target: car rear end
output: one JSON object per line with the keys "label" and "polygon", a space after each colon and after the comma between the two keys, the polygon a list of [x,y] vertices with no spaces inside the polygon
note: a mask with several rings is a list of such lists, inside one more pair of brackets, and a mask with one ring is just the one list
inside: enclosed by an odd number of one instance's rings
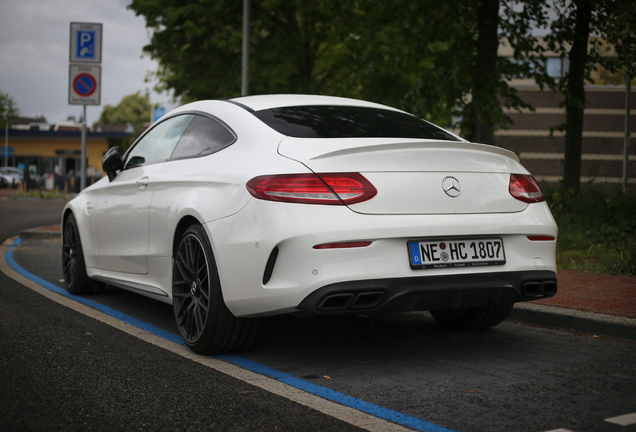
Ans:
{"label": "car rear end", "polygon": [[251,227],[225,237],[227,253],[221,259],[229,274],[242,276],[223,281],[225,302],[236,316],[256,316],[299,311],[308,314],[361,313],[461,309],[539,299],[553,296],[557,290],[555,256],[557,228],[539,186],[513,153],[496,147],[455,140],[359,137],[331,138],[285,137],[278,146],[279,156],[298,162],[298,172],[270,173],[256,176],[247,183],[248,192],[254,197],[242,211],[233,216],[237,221],[236,226]]}

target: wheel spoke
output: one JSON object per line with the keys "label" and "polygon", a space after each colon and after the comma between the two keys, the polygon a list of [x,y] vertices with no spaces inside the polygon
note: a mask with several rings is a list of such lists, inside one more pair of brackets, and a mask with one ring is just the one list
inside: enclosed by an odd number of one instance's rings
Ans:
{"label": "wheel spoke", "polygon": [[203,278],[207,278],[207,264],[204,259],[203,261],[200,265],[197,270],[197,275],[200,275],[201,280],[203,280]]}
{"label": "wheel spoke", "polygon": [[175,264],[180,276],[182,281],[187,284],[189,278],[188,277],[188,272],[181,255],[180,256],[179,254],[175,260]]}
{"label": "wheel spoke", "polygon": [[209,302],[209,294],[207,291],[202,289],[200,293],[201,294],[201,298],[200,300],[202,304],[204,299],[206,307],[206,309]]}
{"label": "wheel spoke", "polygon": [[71,259],[67,259],[63,264],[63,270],[65,274],[69,272],[72,265],[73,264]]}
{"label": "wheel spoke", "polygon": [[202,330],[205,323],[205,318],[202,312],[201,308],[199,304],[197,304],[194,309],[193,312],[194,323],[196,328],[197,336],[201,333]]}
{"label": "wheel spoke", "polygon": [[193,307],[193,303],[189,303],[184,312],[183,319],[183,327],[185,334],[191,340],[195,335],[192,330],[192,326],[193,320],[192,321]]}
{"label": "wheel spoke", "polygon": [[193,266],[194,262],[195,246],[194,242],[190,239],[188,239],[186,247],[186,261],[185,263],[187,267],[189,274],[192,276],[196,274],[195,269]]}

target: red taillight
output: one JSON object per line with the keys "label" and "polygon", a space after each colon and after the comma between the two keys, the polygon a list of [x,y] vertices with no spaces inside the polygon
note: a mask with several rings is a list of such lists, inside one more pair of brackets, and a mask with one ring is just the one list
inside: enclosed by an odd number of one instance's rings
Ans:
{"label": "red taillight", "polygon": [[555,239],[555,237],[551,236],[543,236],[537,235],[539,236],[527,236],[527,238],[531,241],[554,241]]}
{"label": "red taillight", "polygon": [[365,241],[361,242],[350,242],[330,243],[322,244],[314,246],[313,249],[333,249],[352,248],[356,248],[369,246],[373,242],[369,241]]}
{"label": "red taillight", "polygon": [[545,201],[545,198],[541,189],[538,183],[532,175],[520,174],[510,174],[509,192],[514,198],[527,203],[536,203]]}
{"label": "red taillight", "polygon": [[377,194],[375,187],[359,173],[325,173],[321,174],[292,174],[259,176],[250,180],[246,186],[251,195],[257,198],[265,200],[295,203],[335,205],[345,205],[357,203],[368,200]]}

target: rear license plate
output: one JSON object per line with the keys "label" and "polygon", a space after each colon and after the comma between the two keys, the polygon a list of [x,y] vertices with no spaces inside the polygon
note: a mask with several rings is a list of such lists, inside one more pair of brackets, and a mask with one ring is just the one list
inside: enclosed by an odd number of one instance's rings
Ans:
{"label": "rear license plate", "polygon": [[421,241],[409,241],[408,246],[410,257],[410,264],[413,269],[445,268],[501,265],[505,264],[504,244],[501,238],[480,238],[478,239],[444,239]]}

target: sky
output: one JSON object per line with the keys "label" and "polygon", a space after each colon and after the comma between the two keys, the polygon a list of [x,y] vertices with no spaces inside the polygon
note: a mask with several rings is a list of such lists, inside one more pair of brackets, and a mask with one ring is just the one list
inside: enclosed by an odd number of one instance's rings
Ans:
{"label": "sky", "polygon": [[70,22],[102,23],[101,106],[87,106],[87,120],[89,124],[97,121],[105,104],[118,105],[124,96],[138,92],[142,94],[149,92],[151,103],[163,105],[168,110],[175,107],[167,93],[160,94],[153,90],[155,82],[144,82],[148,73],[157,71],[157,63],[142,53],[143,46],[149,43],[149,35],[143,17],[137,17],[133,11],[126,9],[131,0],[0,0],[0,90],[13,98],[22,116],[31,117],[43,115],[50,124],[65,120],[70,116],[81,117],[82,105],[69,105],[69,54]]}

